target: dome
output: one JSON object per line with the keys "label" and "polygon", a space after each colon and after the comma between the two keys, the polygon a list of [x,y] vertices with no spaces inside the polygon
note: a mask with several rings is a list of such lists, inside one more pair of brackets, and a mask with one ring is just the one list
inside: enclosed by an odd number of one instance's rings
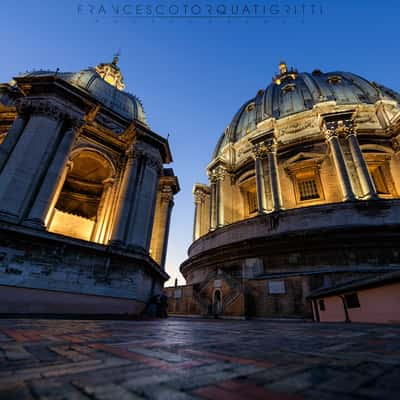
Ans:
{"label": "dome", "polygon": [[61,74],[61,78],[74,85],[87,91],[95,98],[107,107],[126,118],[139,120],[146,124],[146,120],[143,106],[138,98],[131,94],[121,90],[104,80],[95,69],[88,69],[72,74]]}
{"label": "dome", "polygon": [[400,102],[400,95],[392,90],[365,79],[353,73],[338,71],[324,73],[319,70],[315,70],[311,73],[304,72],[300,73],[293,69],[288,70],[283,61],[280,65],[280,72],[265,90],[260,90],[255,97],[243,104],[219,140],[214,153],[214,158],[219,154],[221,149],[229,142],[236,142],[255,129],[257,124],[270,118],[277,120],[305,111],[312,110],[314,106],[320,103],[332,101],[339,105],[373,104],[377,101],[383,99]]}
{"label": "dome", "polygon": [[140,100],[135,96],[127,92],[123,91],[124,86],[122,76],[119,69],[116,64],[117,60],[115,56],[112,63],[103,63],[94,68],[85,69],[75,73],[68,72],[64,73],[53,71],[36,71],[27,73],[22,75],[24,77],[34,76],[33,77],[53,76],[55,75],[65,81],[80,89],[84,90],[105,106],[109,108],[123,117],[131,120],[136,119],[146,124],[146,119],[144,109]]}

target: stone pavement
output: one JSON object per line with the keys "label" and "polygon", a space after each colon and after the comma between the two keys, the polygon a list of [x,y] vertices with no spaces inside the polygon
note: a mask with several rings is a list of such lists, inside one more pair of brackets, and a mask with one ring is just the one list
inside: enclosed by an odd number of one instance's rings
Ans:
{"label": "stone pavement", "polygon": [[0,320],[0,399],[10,400],[35,399],[113,400],[156,399],[213,399],[224,400],[249,399],[284,400],[309,399],[400,399],[400,326],[359,325],[355,324],[323,324],[288,322],[211,320],[170,318],[166,320],[122,321],[50,320],[9,319]]}

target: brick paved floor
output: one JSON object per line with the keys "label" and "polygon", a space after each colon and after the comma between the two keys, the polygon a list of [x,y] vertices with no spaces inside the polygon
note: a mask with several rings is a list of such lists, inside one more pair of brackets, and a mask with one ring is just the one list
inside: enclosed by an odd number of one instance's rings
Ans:
{"label": "brick paved floor", "polygon": [[346,324],[320,324],[283,322],[210,320],[170,318],[166,320],[126,321],[16,320],[0,320],[0,399],[10,400],[35,399],[113,400],[124,399],[216,399],[220,400],[253,399],[288,399],[400,399],[400,326],[389,326]]}

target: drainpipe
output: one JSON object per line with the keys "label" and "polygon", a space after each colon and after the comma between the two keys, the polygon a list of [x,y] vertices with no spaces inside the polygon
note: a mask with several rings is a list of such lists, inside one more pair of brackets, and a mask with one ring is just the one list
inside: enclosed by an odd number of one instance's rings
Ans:
{"label": "drainpipe", "polygon": [[313,311],[313,316],[314,322],[320,322],[320,317],[319,313],[318,304],[316,299],[313,299],[312,302],[313,308],[312,306],[314,313]]}
{"label": "drainpipe", "polygon": [[345,298],[344,296],[337,296],[341,298],[343,304],[345,315],[345,321],[346,323],[350,323],[351,321],[349,317],[348,311],[346,303]]}

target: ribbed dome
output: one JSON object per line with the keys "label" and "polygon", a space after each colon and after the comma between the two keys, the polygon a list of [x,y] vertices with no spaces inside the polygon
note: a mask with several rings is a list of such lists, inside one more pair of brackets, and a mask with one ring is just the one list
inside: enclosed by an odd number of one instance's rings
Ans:
{"label": "ribbed dome", "polygon": [[[136,119],[146,124],[146,119],[142,103],[136,96],[121,90],[105,81],[96,71],[97,70],[91,68],[89,69],[80,71],[76,73],[57,73],[57,77],[58,77],[75,86],[88,92],[105,106],[124,117],[130,120]],[[22,75],[25,76],[38,76],[55,75],[56,71],[35,71]]]}
{"label": "ribbed dome", "polygon": [[287,70],[285,64],[281,63],[281,73],[274,78],[272,83],[264,90],[260,90],[255,97],[245,103],[239,110],[219,140],[214,153],[214,158],[228,142],[235,142],[255,129],[257,123],[270,118],[280,119],[312,109],[316,104],[331,101],[341,105],[348,104],[372,104],[379,100],[384,99],[400,102],[400,95],[392,90],[360,77],[352,73],[337,71],[325,73],[316,70],[311,73],[299,73],[295,70]]}

